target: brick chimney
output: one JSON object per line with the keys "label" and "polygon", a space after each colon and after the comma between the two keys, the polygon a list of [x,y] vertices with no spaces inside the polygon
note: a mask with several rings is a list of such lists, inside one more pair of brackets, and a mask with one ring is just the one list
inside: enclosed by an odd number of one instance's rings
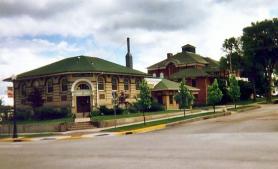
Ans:
{"label": "brick chimney", "polygon": [[182,52],[189,52],[196,53],[196,48],[193,46],[189,44],[185,44],[187,45],[182,46]]}
{"label": "brick chimney", "polygon": [[130,52],[130,39],[131,38],[127,37],[127,47],[126,62],[126,67],[132,68],[133,70],[133,63],[132,56]]}

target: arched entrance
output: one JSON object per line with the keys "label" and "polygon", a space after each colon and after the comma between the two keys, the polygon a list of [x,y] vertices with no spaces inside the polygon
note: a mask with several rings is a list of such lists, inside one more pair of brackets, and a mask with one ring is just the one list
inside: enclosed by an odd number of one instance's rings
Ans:
{"label": "arched entrance", "polygon": [[79,79],[73,83],[71,91],[72,93],[72,109],[74,113],[76,113],[77,116],[83,116],[83,117],[89,113],[91,111],[93,103],[93,85],[89,80],[85,79]]}

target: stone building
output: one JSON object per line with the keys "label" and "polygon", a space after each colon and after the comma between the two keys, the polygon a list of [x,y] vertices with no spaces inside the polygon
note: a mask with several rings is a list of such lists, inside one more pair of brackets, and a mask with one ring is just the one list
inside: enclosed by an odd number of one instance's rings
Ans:
{"label": "stone building", "polygon": [[[128,102],[132,102],[136,101],[136,98],[139,93],[139,85],[146,75],[145,73],[135,70],[131,68],[107,61],[96,57],[82,56],[78,56],[76,57],[67,58],[62,60],[39,68],[28,72],[23,73],[18,75],[14,83],[15,85],[15,102],[17,108],[30,108],[30,104],[27,100],[28,95],[36,88],[37,88],[41,91],[44,102],[44,106],[55,107],[70,107],[73,113],[76,113],[77,117],[89,112],[100,105],[105,105],[112,108],[112,91],[119,93],[124,92]],[[11,82],[11,78],[5,80]]]}
{"label": "stone building", "polygon": [[188,44],[182,47],[182,51],[174,55],[171,53],[167,53],[167,58],[155,64],[148,67],[148,74],[154,77],[158,77],[173,80],[178,82],[184,79],[186,80],[187,84],[193,87],[200,89],[199,93],[194,95],[196,100],[195,99],[196,104],[207,104],[208,86],[212,83],[215,78],[220,76],[219,63],[213,59],[196,54],[196,50],[194,46]]}

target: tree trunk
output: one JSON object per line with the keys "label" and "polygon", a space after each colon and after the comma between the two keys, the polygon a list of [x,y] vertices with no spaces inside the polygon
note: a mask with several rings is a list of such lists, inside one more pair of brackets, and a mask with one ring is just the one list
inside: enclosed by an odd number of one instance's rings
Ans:
{"label": "tree trunk", "polygon": [[143,113],[144,125],[146,124],[145,114],[144,110]]}
{"label": "tree trunk", "polygon": [[215,105],[213,105],[214,112],[215,114]]}
{"label": "tree trunk", "polygon": [[183,109],[184,111],[184,118],[185,116],[185,109]]}
{"label": "tree trunk", "polygon": [[268,78],[267,76],[268,80],[267,97],[266,99],[268,103],[271,103],[272,101],[272,86],[271,88],[272,84],[272,74],[270,70],[268,73]]}
{"label": "tree trunk", "polygon": [[256,100],[256,89],[255,82],[254,78],[252,78],[251,83],[252,83],[253,93],[253,102],[257,101]]}

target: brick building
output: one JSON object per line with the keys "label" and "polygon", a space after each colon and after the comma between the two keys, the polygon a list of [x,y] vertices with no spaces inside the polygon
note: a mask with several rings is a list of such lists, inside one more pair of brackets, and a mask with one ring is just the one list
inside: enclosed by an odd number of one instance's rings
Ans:
{"label": "brick building", "polygon": [[157,77],[164,78],[178,82],[184,79],[186,80],[187,85],[200,89],[199,93],[194,95],[196,99],[195,100],[195,104],[207,104],[208,86],[212,83],[214,79],[220,75],[219,64],[218,62],[210,58],[206,57],[196,54],[196,50],[194,46],[188,44],[182,47],[182,51],[174,55],[171,53],[167,53],[167,58],[155,64],[148,67],[148,74],[153,77]]}
{"label": "brick building", "polygon": [[[70,107],[73,113],[76,113],[77,117],[81,117],[84,113],[86,114],[96,107],[103,105],[110,107],[112,107],[112,91],[119,93],[123,92],[126,94],[128,103],[136,101],[136,98],[139,93],[139,85],[146,75],[145,73],[132,69],[132,64],[128,63],[126,67],[115,63],[113,63],[96,57],[80,56],[67,58],[25,73],[19,74],[14,82],[15,98],[16,108],[30,108],[30,104],[27,100],[28,95],[36,88],[41,91],[44,102],[44,106],[53,107]],[[4,81],[13,81],[9,78]]]}

